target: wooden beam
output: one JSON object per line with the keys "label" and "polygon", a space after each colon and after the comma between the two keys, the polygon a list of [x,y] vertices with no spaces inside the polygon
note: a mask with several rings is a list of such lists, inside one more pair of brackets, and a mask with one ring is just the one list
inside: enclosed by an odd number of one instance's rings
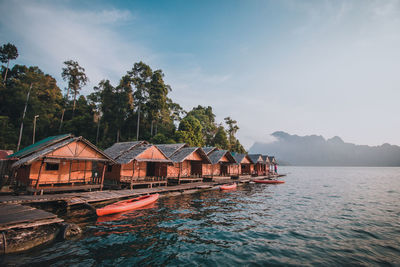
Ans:
{"label": "wooden beam", "polygon": [[[36,182],[35,189],[37,190],[39,186],[39,182],[42,168],[44,163],[44,160],[42,159],[38,174],[38,177]],[[29,173],[28,175],[30,175],[30,170]],[[36,191],[35,194],[36,196]]]}
{"label": "wooden beam", "polygon": [[104,178],[105,174],[106,164],[103,164],[103,167],[101,180],[100,191],[102,191],[104,182]]}
{"label": "wooden beam", "polygon": [[130,189],[132,190],[133,189],[133,185],[134,173],[135,165],[135,161],[132,161],[132,166],[133,166],[131,179],[130,184]]}

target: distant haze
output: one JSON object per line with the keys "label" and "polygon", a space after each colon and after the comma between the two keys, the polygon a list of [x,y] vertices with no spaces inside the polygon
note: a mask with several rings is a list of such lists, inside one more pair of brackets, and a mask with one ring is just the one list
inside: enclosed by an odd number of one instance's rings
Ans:
{"label": "distant haze", "polygon": [[378,146],[357,145],[344,142],[341,138],[336,136],[330,139],[326,139],[322,136],[314,135],[304,136],[292,135],[282,131],[272,133],[272,137],[277,140],[269,143],[256,142],[250,149],[249,153],[258,153],[270,155],[275,155],[282,165],[287,165],[324,166],[400,166],[400,147],[395,145],[385,144]]}

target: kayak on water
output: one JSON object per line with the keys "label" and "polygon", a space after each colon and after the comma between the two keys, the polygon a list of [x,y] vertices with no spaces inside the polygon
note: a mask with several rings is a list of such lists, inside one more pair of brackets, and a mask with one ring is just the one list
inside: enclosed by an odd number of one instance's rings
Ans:
{"label": "kayak on water", "polygon": [[275,180],[254,180],[255,183],[271,184],[280,184],[285,183],[285,181]]}
{"label": "kayak on water", "polygon": [[221,185],[220,188],[222,190],[228,190],[237,188],[237,184],[235,183],[231,184],[229,184]]}
{"label": "kayak on water", "polygon": [[148,195],[135,198],[127,200],[120,201],[106,206],[102,208],[96,209],[97,216],[101,216],[111,214],[118,213],[126,211],[138,209],[145,206],[155,202],[159,198],[159,194],[154,194],[152,195]]}

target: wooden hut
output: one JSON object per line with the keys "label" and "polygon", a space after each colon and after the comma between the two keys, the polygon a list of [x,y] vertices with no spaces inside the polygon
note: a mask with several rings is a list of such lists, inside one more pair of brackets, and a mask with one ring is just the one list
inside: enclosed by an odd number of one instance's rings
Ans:
{"label": "wooden hut", "polygon": [[237,174],[240,175],[249,175],[252,173],[252,169],[253,163],[250,157],[246,154],[235,153],[233,156],[238,164],[238,170]]}
{"label": "wooden hut", "polygon": [[265,175],[269,175],[270,173],[270,169],[271,163],[269,157],[270,156],[264,155],[262,157],[264,161],[265,165]]}
{"label": "wooden hut", "polygon": [[210,165],[211,163],[205,152],[199,147],[189,147],[185,144],[160,144],[162,145],[157,145],[160,150],[164,152],[173,162],[173,165],[169,165],[167,170],[168,176],[168,181],[180,183],[183,182],[188,182],[201,181],[204,174],[203,172],[205,168],[202,167],[205,165]]}
{"label": "wooden hut", "polygon": [[87,140],[82,137],[75,137],[70,134],[65,134],[46,138],[7,157],[15,162],[11,166],[13,173],[18,185],[25,186],[29,192],[44,192],[74,190],[92,189],[97,188],[102,189],[104,180],[104,175],[107,164],[112,164],[115,162],[110,157]]}
{"label": "wooden hut", "polygon": [[278,164],[274,156],[269,156],[268,159],[270,164],[269,169],[270,173],[276,174],[276,170],[275,172],[276,167]]}
{"label": "wooden hut", "polygon": [[116,161],[116,164],[109,168],[106,172],[105,178],[107,182],[121,185],[122,184],[130,185],[131,188],[137,185],[145,185],[151,187],[155,184],[160,185],[166,185],[167,183],[166,179],[167,175],[167,165],[173,162],[157,147],[144,141],[136,141],[134,142],[124,142],[116,143],[105,151],[108,155]]}
{"label": "wooden hut", "polygon": [[237,171],[235,171],[236,161],[230,152],[226,150],[218,150],[214,149],[207,155],[209,158],[211,162],[211,167],[210,165],[211,171],[210,170],[211,176],[224,176],[237,175]]}
{"label": "wooden hut", "polygon": [[266,165],[264,160],[261,154],[249,154],[249,158],[250,157],[252,162],[253,162],[254,169],[252,172],[252,174],[257,176],[264,175],[265,175],[265,165]]}

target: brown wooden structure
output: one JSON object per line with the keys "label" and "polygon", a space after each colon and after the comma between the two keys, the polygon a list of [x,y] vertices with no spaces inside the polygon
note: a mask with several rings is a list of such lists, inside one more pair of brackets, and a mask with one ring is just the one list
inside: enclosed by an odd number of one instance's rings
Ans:
{"label": "brown wooden structure", "polygon": [[185,144],[162,144],[157,146],[173,161],[173,165],[169,165],[167,169],[167,174],[168,180],[172,182],[176,182],[179,184],[182,182],[190,182],[201,181],[204,174],[203,172],[204,170],[203,165],[210,165],[211,163],[205,152],[199,147],[189,147]]}
{"label": "brown wooden structure", "polygon": [[131,189],[135,186],[144,185],[151,187],[154,185],[167,185],[167,168],[168,164],[172,164],[172,162],[157,146],[149,144],[145,141],[136,141],[132,142],[124,142],[116,143],[104,151],[118,163],[107,169],[105,176],[107,182],[115,184],[129,184]]}
{"label": "brown wooden structure", "polygon": [[237,174],[240,175],[249,175],[253,172],[254,168],[254,164],[249,156],[246,154],[235,153],[233,155],[238,165],[238,170]]}
{"label": "brown wooden structure", "polygon": [[235,159],[229,151],[227,150],[209,149],[207,155],[211,161],[211,165],[207,166],[203,166],[204,168],[208,168],[208,170],[204,172],[206,173],[212,177],[215,176],[224,176],[237,175],[238,171],[238,167],[237,163]]}
{"label": "brown wooden structure", "polygon": [[258,175],[256,176],[266,175],[266,164],[261,154],[250,154],[247,156],[249,156],[253,163],[254,168],[252,171],[252,175]]}
{"label": "brown wooden structure", "polygon": [[102,189],[104,180],[104,174],[107,164],[112,164],[115,162],[98,148],[82,137],[75,137],[70,134],[48,137],[9,156],[9,160],[14,161],[11,166],[12,172],[12,176],[16,178],[17,184],[21,186],[25,186],[27,190],[35,193],[39,191],[44,192],[61,191],[81,189]]}

